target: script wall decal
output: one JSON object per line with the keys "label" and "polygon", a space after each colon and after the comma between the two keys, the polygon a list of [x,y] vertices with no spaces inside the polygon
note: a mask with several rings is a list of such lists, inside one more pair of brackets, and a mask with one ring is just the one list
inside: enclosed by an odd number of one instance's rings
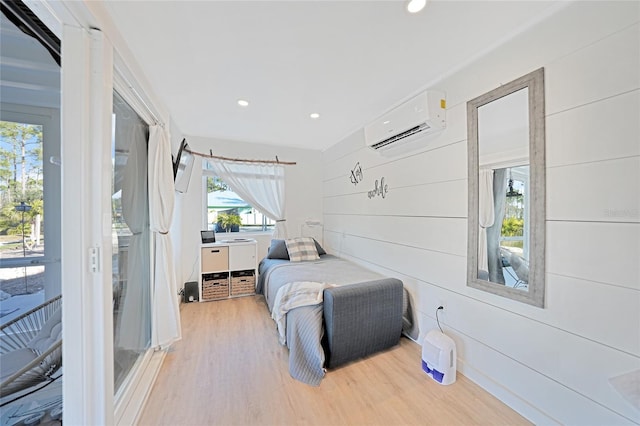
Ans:
{"label": "script wall decal", "polygon": [[357,186],[357,184],[363,180],[363,174],[362,169],[359,162],[358,161],[352,170],[351,169],[350,179],[351,183],[352,183]]}
{"label": "script wall decal", "polygon": [[370,191],[368,191],[368,198],[371,199],[374,197],[379,196],[383,198],[385,198],[387,193],[388,193],[388,186],[385,182],[385,178],[383,177],[378,181],[377,179],[375,182],[374,189]]}

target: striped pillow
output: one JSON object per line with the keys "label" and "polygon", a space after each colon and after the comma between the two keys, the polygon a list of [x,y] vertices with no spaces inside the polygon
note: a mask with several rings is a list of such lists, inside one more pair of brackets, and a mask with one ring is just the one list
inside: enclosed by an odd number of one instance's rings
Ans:
{"label": "striped pillow", "polygon": [[310,237],[301,237],[299,238],[287,239],[285,242],[289,256],[291,262],[314,260],[318,260],[319,258],[314,239]]}

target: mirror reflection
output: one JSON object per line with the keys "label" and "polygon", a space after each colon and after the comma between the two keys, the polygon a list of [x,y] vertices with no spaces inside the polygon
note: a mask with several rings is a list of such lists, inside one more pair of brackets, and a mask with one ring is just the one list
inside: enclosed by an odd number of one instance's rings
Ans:
{"label": "mirror reflection", "polygon": [[544,70],[541,68],[470,100],[467,104],[469,190],[468,195],[468,235],[467,286],[544,308],[545,279],[545,141]]}
{"label": "mirror reflection", "polygon": [[528,290],[529,273],[528,240],[528,209],[527,196],[529,176],[529,134],[528,89],[525,88],[478,107],[478,158],[479,162],[478,187],[479,208],[478,215],[479,234],[478,239],[478,263],[477,278],[521,290]]}
{"label": "mirror reflection", "polygon": [[529,273],[528,226],[528,200],[527,193],[528,189],[529,169],[528,164],[523,166],[494,169],[481,169],[479,177],[480,187],[489,189],[480,193],[480,213],[479,220],[480,232],[478,244],[478,279],[489,281],[521,290],[528,290]]}

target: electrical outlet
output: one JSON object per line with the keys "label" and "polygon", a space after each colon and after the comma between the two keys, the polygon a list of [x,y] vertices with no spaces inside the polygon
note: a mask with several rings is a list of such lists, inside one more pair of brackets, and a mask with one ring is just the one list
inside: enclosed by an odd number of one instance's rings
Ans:
{"label": "electrical outlet", "polygon": [[442,332],[442,327],[441,323],[447,322],[446,321],[446,304],[444,300],[442,299],[437,299],[437,304],[435,308],[435,317],[438,327]]}

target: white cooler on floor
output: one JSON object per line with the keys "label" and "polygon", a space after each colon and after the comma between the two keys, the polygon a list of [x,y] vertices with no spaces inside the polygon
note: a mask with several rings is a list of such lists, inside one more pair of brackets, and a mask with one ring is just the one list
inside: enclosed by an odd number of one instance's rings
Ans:
{"label": "white cooler on floor", "polygon": [[437,330],[430,330],[427,334],[423,342],[422,349],[422,369],[437,382],[443,385],[448,385],[454,383],[456,379],[456,351],[455,342],[449,337]]}

